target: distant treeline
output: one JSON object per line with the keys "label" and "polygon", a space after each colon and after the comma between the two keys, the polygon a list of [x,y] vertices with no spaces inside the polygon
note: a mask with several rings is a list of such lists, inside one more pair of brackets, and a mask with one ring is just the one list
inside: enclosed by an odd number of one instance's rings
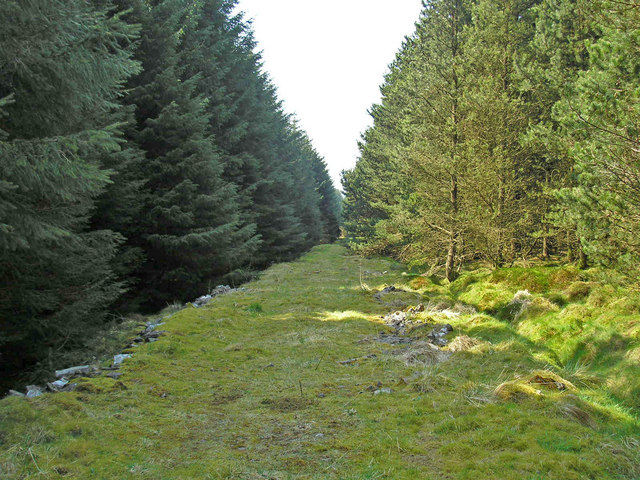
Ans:
{"label": "distant treeline", "polygon": [[270,80],[261,70],[261,60],[248,23],[233,13],[235,0],[2,0],[0,8],[0,374],[21,369],[51,369],[65,352],[79,347],[118,311],[152,311],[176,300],[187,301],[207,292],[219,282],[239,283],[271,263],[292,258],[314,245],[337,238],[340,201],[323,161],[293,118],[285,114]]}
{"label": "distant treeline", "polygon": [[345,223],[351,244],[367,252],[388,254],[444,274],[450,281],[467,261],[486,260],[497,266],[536,256],[606,264],[637,280],[640,262],[640,6],[639,0],[428,0],[413,34],[406,40],[382,86],[383,102],[371,108],[374,124],[362,138],[360,160],[354,169],[343,174]]}

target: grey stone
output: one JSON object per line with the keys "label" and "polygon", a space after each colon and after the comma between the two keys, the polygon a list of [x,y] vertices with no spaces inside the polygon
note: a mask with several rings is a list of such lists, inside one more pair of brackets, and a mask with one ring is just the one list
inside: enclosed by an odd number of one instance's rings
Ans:
{"label": "grey stone", "polygon": [[63,378],[50,383],[47,383],[47,386],[51,391],[56,392],[62,391],[62,390],[69,382],[67,379]]}
{"label": "grey stone", "polygon": [[57,378],[67,377],[71,377],[77,375],[88,375],[92,368],[88,365],[84,365],[82,366],[78,366],[56,371],[55,374]]}
{"label": "grey stone", "polygon": [[148,333],[143,333],[142,337],[144,338],[142,339],[147,341],[148,342],[152,340],[150,339],[157,339],[161,336],[165,335],[167,331],[163,331],[155,330]]}
{"label": "grey stone", "polygon": [[414,342],[416,339],[409,337],[403,337],[398,335],[390,334],[380,334],[376,339],[377,342],[392,345],[408,344]]}
{"label": "grey stone", "polygon": [[118,379],[124,374],[121,372],[111,372],[106,375],[106,376],[110,378],[117,379]]}
{"label": "grey stone", "polygon": [[25,397],[27,396],[23,393],[19,392],[15,390],[9,390],[8,395],[11,396],[21,397]]}
{"label": "grey stone", "polygon": [[233,288],[227,285],[219,285],[208,294],[200,297],[195,300],[192,304],[197,308],[205,305],[211,301],[214,298],[221,295],[232,293],[239,291],[246,291],[246,288]]}
{"label": "grey stone", "polygon": [[410,324],[409,319],[409,314],[401,311],[397,311],[383,317],[384,323],[395,330],[397,334],[405,334]]}
{"label": "grey stone", "polygon": [[374,390],[374,395],[385,394],[391,394],[392,392],[393,391],[389,388],[382,388],[375,391]]}
{"label": "grey stone", "polygon": [[124,360],[128,358],[131,358],[131,354],[119,354],[114,356],[113,365],[116,366],[117,366],[121,365]]}
{"label": "grey stone", "polygon": [[374,299],[375,299],[380,301],[383,295],[393,292],[397,290],[395,286],[391,285],[391,286],[386,287],[381,291],[373,295]]}
{"label": "grey stone", "polygon": [[26,387],[27,391],[26,396],[28,398],[32,398],[43,395],[43,391],[41,387],[34,385],[30,385]]}
{"label": "grey stone", "polygon": [[427,336],[432,344],[439,346],[443,346],[447,345],[448,341],[445,337],[447,334],[453,331],[453,327],[449,324],[444,325],[436,325],[432,330]]}

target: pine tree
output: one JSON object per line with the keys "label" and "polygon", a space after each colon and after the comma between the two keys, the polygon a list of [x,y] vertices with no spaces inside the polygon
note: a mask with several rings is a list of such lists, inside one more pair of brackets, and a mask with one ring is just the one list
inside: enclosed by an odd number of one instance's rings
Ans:
{"label": "pine tree", "polygon": [[566,208],[566,214],[577,227],[578,236],[587,256],[599,262],[618,269],[633,279],[637,278],[640,253],[637,240],[640,229],[639,203],[640,181],[638,127],[640,123],[640,58],[639,49],[640,15],[637,9],[620,2],[592,2],[589,6],[590,19],[601,38],[588,46],[589,64],[588,69],[580,73],[573,85],[572,92],[557,104],[555,114],[562,124],[571,159],[575,162],[576,186],[561,191],[560,198]]}
{"label": "pine tree", "polygon": [[573,164],[568,151],[568,145],[563,139],[561,123],[553,116],[554,106],[570,93],[579,71],[586,69],[588,65],[587,41],[594,39],[596,35],[587,16],[588,3],[583,0],[546,0],[536,7],[536,30],[529,49],[522,53],[518,61],[518,81],[520,90],[525,100],[531,125],[523,139],[523,145],[534,159],[531,175],[537,181],[528,194],[532,200],[530,212],[534,223],[540,227],[533,234],[542,239],[541,252],[543,258],[548,259],[553,247],[558,251],[565,248],[571,260],[576,242],[575,225],[568,221],[565,209],[558,201],[554,192],[569,185]]}
{"label": "pine tree", "polygon": [[87,230],[96,199],[110,181],[110,173],[101,162],[105,155],[119,153],[117,101],[127,77],[138,71],[138,64],[131,60],[130,47],[137,30],[104,8],[94,9],[90,3],[77,0],[61,1],[35,0],[29,2],[5,1],[0,4],[0,106],[0,214],[1,291],[0,296],[0,347],[3,370],[32,367],[51,368],[54,354],[81,345],[85,336],[101,324],[110,305],[123,290],[110,265],[123,238],[108,230]]}
{"label": "pine tree", "polygon": [[413,179],[415,192],[411,198],[411,207],[416,213],[411,222],[420,229],[420,243],[425,246],[422,255],[428,252],[432,263],[444,257],[445,277],[452,282],[455,275],[454,269],[461,253],[461,243],[465,235],[462,217],[464,213],[462,203],[466,194],[464,189],[467,161],[464,155],[464,141],[463,122],[467,114],[462,100],[466,82],[465,73],[464,30],[471,20],[470,3],[462,0],[442,0],[429,3],[424,10],[416,33],[418,45],[408,78],[408,84],[411,100],[406,108],[410,111],[411,124],[415,125],[414,137],[407,156],[406,174]]}
{"label": "pine tree", "polygon": [[248,152],[244,144],[249,137],[248,130],[261,121],[254,113],[259,84],[254,51],[256,45],[248,27],[243,21],[241,15],[233,15],[236,0],[206,0],[193,4],[184,26],[184,36],[179,46],[184,65],[181,75],[183,79],[197,78],[197,91],[207,99],[205,108],[209,118],[209,131],[222,156],[224,178],[237,187],[237,203],[245,237],[243,256],[250,265],[261,245],[260,236],[256,232],[257,228],[252,196],[260,176],[258,159]]}
{"label": "pine tree", "polygon": [[[374,127],[365,135],[361,158],[355,170],[345,175],[347,196],[345,203],[348,225],[363,224],[369,228],[361,233],[378,238],[379,245],[391,247],[400,258],[423,264],[443,265],[448,280],[453,280],[455,264],[460,258],[463,229],[461,201],[461,184],[465,171],[462,124],[464,117],[462,98],[464,87],[464,29],[470,20],[470,3],[462,0],[439,0],[425,5],[416,33],[405,43],[382,88],[383,104],[373,109]],[[362,210],[363,216],[373,220],[374,225],[365,223],[359,218],[352,219],[358,201],[356,195],[366,195],[370,211]],[[356,178],[365,175],[364,188],[356,185]]]}
{"label": "pine tree", "polygon": [[529,236],[531,220],[527,214],[529,182],[532,158],[519,142],[527,127],[528,118],[515,78],[515,60],[521,51],[527,47],[533,35],[535,0],[480,0],[473,10],[473,26],[468,30],[467,49],[469,63],[468,88],[465,94],[465,102],[473,112],[465,126],[465,134],[467,142],[466,155],[470,161],[469,170],[473,175],[467,188],[474,194],[469,200],[469,226],[472,231],[474,245],[497,266],[516,258],[519,251],[531,241]]}
{"label": "pine tree", "polygon": [[360,158],[352,170],[343,172],[342,181],[345,197],[343,204],[343,213],[344,223],[351,246],[365,252],[398,256],[407,243],[390,220],[395,211],[403,212],[399,204],[402,195],[412,191],[403,172],[402,158],[413,135],[402,130],[411,123],[402,120],[408,109],[406,100],[400,93],[408,71],[411,67],[411,52],[417,47],[414,37],[407,39],[391,66],[381,90],[382,94],[382,104],[372,106],[370,113],[374,121],[374,125],[365,132],[359,144]]}
{"label": "pine tree", "polygon": [[313,147],[310,140],[305,135],[303,141],[303,150],[308,155],[313,173],[313,178],[316,192],[318,193],[320,199],[319,204],[320,215],[322,224],[322,236],[321,241],[328,243],[332,242],[338,238],[340,234],[341,200],[340,193],[335,189],[324,160]]}

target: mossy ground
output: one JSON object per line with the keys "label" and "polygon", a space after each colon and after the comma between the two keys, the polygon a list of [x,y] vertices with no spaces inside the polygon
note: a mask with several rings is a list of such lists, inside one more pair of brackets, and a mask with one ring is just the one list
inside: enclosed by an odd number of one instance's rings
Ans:
{"label": "mossy ground", "polygon": [[[363,259],[336,245],[318,247],[297,262],[273,266],[243,292],[220,297],[203,308],[186,308],[168,319],[162,328],[169,333],[157,342],[139,347],[121,369],[124,374],[118,381],[103,377],[82,380],[79,391],[30,399],[8,398],[0,401],[0,478],[193,479],[602,479],[640,479],[640,424],[638,420],[639,322],[638,304],[626,292],[603,286],[570,269],[558,267],[468,273],[449,286],[425,278],[405,275],[401,266],[385,259]],[[457,345],[469,345],[437,365],[403,362],[392,346],[374,341],[379,332],[387,331],[380,317],[390,309],[374,299],[372,292],[390,284],[414,290],[423,301],[473,304],[482,311],[448,319],[455,329],[449,337],[469,336]],[[514,321],[501,314],[516,291],[527,288],[541,302]],[[381,388],[390,388],[392,393],[373,394]],[[339,363],[352,357],[360,360],[347,364]]]}

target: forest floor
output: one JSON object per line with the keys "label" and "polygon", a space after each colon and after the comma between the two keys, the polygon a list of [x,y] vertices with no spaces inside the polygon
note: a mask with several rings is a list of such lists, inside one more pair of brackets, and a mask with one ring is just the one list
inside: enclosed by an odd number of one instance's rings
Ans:
{"label": "forest floor", "polygon": [[[44,395],[31,399],[9,397],[0,401],[0,479],[47,478],[112,479],[556,479],[639,479],[640,471],[640,297],[566,266],[467,271],[453,284],[407,273],[403,266],[385,259],[364,259],[335,244],[317,247],[298,261],[272,267],[242,292],[219,296],[202,308],[188,307],[165,319],[166,336],[135,348],[120,369],[121,378],[98,377],[76,379],[77,391]],[[410,314],[405,335],[397,335],[381,317],[423,303],[425,310]],[[451,324],[450,343],[436,351],[425,341],[433,323]],[[379,293],[390,284],[398,288],[395,292]]]}

